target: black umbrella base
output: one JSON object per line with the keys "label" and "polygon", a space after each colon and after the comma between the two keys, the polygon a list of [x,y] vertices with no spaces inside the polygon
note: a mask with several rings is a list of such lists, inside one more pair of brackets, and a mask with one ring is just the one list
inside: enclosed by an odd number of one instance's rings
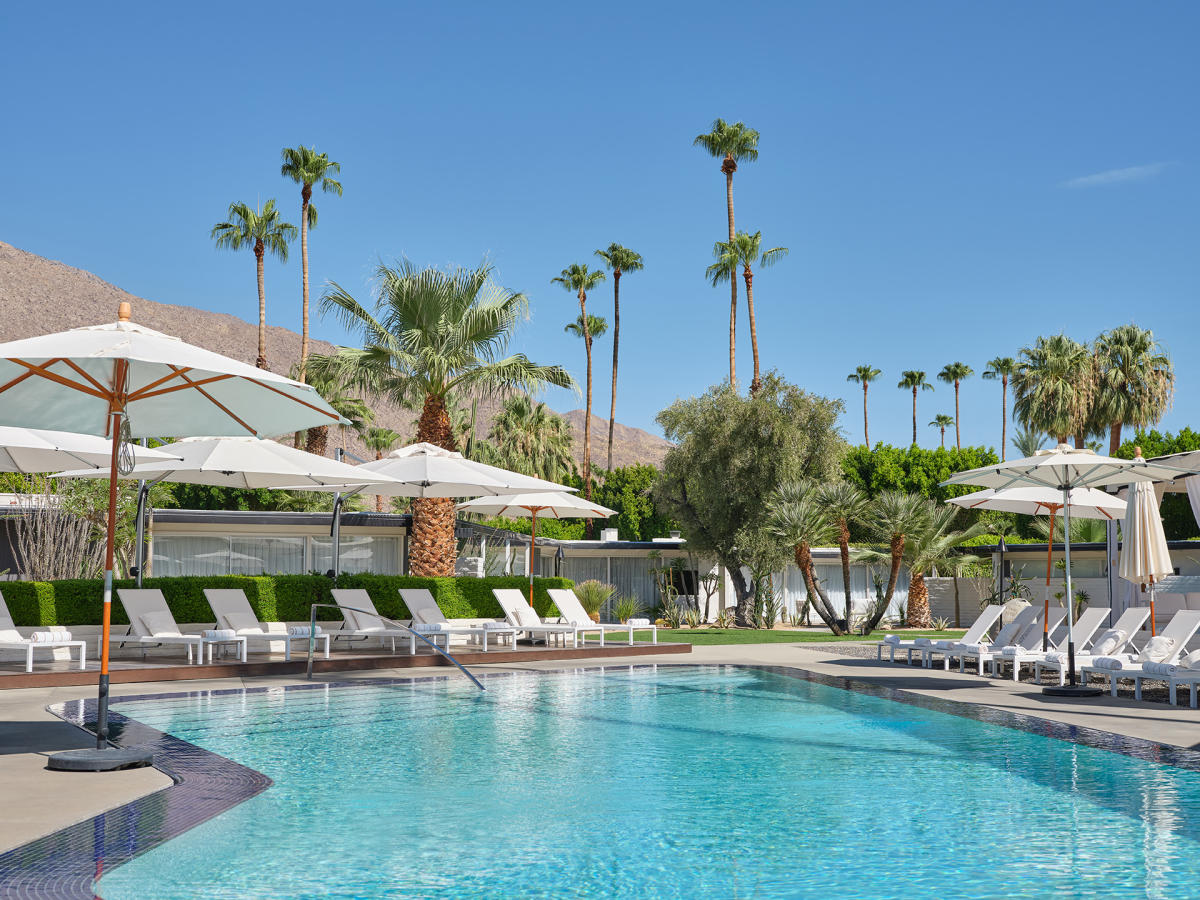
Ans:
{"label": "black umbrella base", "polygon": [[79,771],[94,772],[115,771],[148,766],[152,764],[152,751],[137,747],[125,748],[110,747],[104,750],[92,748],[65,751],[50,755],[47,762],[47,769],[62,771]]}
{"label": "black umbrella base", "polygon": [[1086,685],[1066,685],[1060,686],[1052,685],[1043,688],[1043,694],[1049,696],[1084,698],[1100,696],[1105,693],[1103,689]]}

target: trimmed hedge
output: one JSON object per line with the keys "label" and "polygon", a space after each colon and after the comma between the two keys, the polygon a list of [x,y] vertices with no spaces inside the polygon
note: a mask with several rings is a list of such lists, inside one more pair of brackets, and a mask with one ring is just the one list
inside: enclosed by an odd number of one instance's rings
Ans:
{"label": "trimmed hedge", "polygon": [[[283,575],[275,576],[198,576],[144,579],[142,587],[161,590],[177,623],[208,623],[215,619],[202,591],[206,588],[241,588],[261,621],[301,621],[309,619],[311,603],[332,603],[332,580],[321,575]],[[411,618],[398,592],[400,588],[428,588],[447,618],[502,618],[502,612],[492,593],[492,588],[516,588],[528,591],[528,578],[518,576],[475,578],[426,578],[362,574],[340,576],[337,587],[366,589],[382,616],[397,619]],[[99,625],[103,585],[101,580],[66,580],[53,582],[1,582],[0,589],[17,626]],[[573,581],[563,578],[534,578],[534,607],[541,616],[557,614],[546,590],[573,586]],[[114,598],[112,617],[113,624],[129,624],[119,598]],[[336,621],[342,617],[335,609],[318,609],[319,620]],[[114,587],[135,587],[133,580],[117,580]]]}

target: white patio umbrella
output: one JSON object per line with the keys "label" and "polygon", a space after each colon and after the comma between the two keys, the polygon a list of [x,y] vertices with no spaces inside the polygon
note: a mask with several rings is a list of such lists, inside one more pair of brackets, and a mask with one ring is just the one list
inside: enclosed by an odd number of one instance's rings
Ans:
{"label": "white patio umbrella", "polygon": [[1126,513],[1122,528],[1122,544],[1119,566],[1119,576],[1142,587],[1142,591],[1149,585],[1152,635],[1156,634],[1154,585],[1159,580],[1174,573],[1159,509],[1159,502],[1152,483],[1141,482],[1131,485]]}
{"label": "white patio umbrella", "polygon": [[[1062,495],[1056,490],[1039,486],[1020,486],[1000,490],[988,489],[950,499],[948,503],[968,509],[989,509],[1033,516],[1048,515],[1050,527],[1047,548],[1042,649],[1048,649],[1048,617],[1052,563],[1052,553],[1055,517],[1064,508]],[[1073,516],[1094,519],[1114,520],[1125,512],[1126,501],[1097,489],[1077,488],[1069,491],[1067,503]]]}
{"label": "white patio umbrella", "polygon": [[[958,473],[945,481],[942,485],[969,484],[998,489],[1027,485],[1050,487],[1061,494],[1064,513],[1066,592],[1068,598],[1073,597],[1070,557],[1070,493],[1073,489],[1150,481],[1171,480],[1193,474],[1187,470],[1137,459],[1129,460],[1101,456],[1088,449],[1075,449],[1061,443],[1056,449],[1039,451],[1034,456]],[[1046,694],[1098,696],[1099,690],[1077,685],[1075,679],[1073,624],[1073,603],[1069,601],[1066,605],[1068,629],[1068,660],[1070,671],[1070,685],[1062,688],[1052,685],[1043,689]]]}
{"label": "white patio umbrella", "polygon": [[430,443],[421,442],[394,450],[386,457],[356,466],[361,471],[388,476],[395,482],[372,492],[384,496],[404,496],[422,498],[448,498],[511,494],[517,492],[573,492],[577,489],[468,459],[461,454]]}
{"label": "white patio umbrella", "polygon": [[[108,470],[112,453],[111,442],[98,436],[59,431],[6,426],[0,426],[0,472],[37,473],[56,472],[67,467],[80,465]],[[173,459],[170,454],[162,451],[135,446],[133,450],[135,462],[163,461]]]}
{"label": "white patio umbrella", "polygon": [[68,751],[76,755],[57,759],[58,767],[109,769],[145,760],[145,755],[107,748],[108,658],[111,615],[113,543],[118,475],[132,467],[131,442],[132,438],[168,435],[243,434],[269,436],[342,421],[340,416],[310,386],[242,363],[133,323],[129,303],[120,303],[117,322],[0,344],[0,425],[63,430],[103,436],[111,440],[109,505],[106,544],[96,753]]}
{"label": "white patio umbrella", "polygon": [[559,492],[536,492],[497,496],[484,496],[460,504],[456,507],[459,511],[505,517],[531,517],[531,545],[529,573],[530,607],[533,605],[533,562],[536,558],[537,518],[608,518],[617,512],[576,495]]}

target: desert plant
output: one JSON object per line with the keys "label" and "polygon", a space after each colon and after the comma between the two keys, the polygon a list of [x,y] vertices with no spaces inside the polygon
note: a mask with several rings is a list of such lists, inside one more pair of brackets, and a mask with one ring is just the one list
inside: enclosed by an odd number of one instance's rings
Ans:
{"label": "desert plant", "polygon": [[616,590],[614,586],[595,580],[588,580],[576,585],[574,591],[585,611],[593,620],[599,622],[599,612],[612,597]]}
{"label": "desert plant", "polygon": [[714,626],[719,629],[730,629],[734,627],[736,623],[734,611],[731,609],[726,609],[719,612],[714,621]]}
{"label": "desert plant", "polygon": [[667,623],[667,627],[674,629],[680,629],[684,623],[684,619],[685,607],[681,604],[672,601],[665,604],[662,608],[661,618]]}
{"label": "desert plant", "polygon": [[694,629],[700,628],[704,624],[702,616],[699,610],[693,607],[689,606],[684,609],[683,616],[683,620],[687,627]]}
{"label": "desert plant", "polygon": [[58,498],[47,481],[41,494],[16,494],[19,514],[13,521],[15,555],[22,576],[29,581],[46,581],[97,577],[102,567],[104,544],[95,540],[92,525],[85,517],[62,511]]}
{"label": "desert plant", "polygon": [[782,596],[773,590],[767,589],[763,594],[760,627],[771,629],[779,621],[781,613],[785,608]]}
{"label": "desert plant", "polygon": [[937,617],[932,620],[932,629],[939,632],[943,632],[948,630],[951,624],[950,618],[945,617]]}
{"label": "desert plant", "polygon": [[624,624],[630,619],[636,617],[642,610],[642,605],[636,597],[628,595],[624,595],[617,598],[613,603],[612,607],[614,615],[618,622]]}

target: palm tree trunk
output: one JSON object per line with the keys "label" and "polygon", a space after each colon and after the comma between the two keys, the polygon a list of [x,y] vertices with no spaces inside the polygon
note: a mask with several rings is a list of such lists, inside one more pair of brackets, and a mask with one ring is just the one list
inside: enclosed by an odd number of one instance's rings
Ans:
{"label": "palm tree trunk", "polygon": [[1120,448],[1122,433],[1122,423],[1113,423],[1110,427],[1109,455],[1114,456]]}
{"label": "palm tree trunk", "polygon": [[[376,511],[378,513],[384,512],[384,495],[376,495],[375,499]],[[379,460],[383,458],[383,452],[376,450],[376,460]]]}
{"label": "palm tree trunk", "polygon": [[795,548],[795,556],[797,567],[801,572],[812,607],[834,635],[840,635],[845,632],[840,628],[836,615],[826,599],[822,594],[814,576],[810,546],[802,543]]}
{"label": "palm tree trunk", "polygon": [[841,560],[844,594],[844,614],[845,629],[848,634],[851,629],[852,601],[852,595],[850,569],[849,534],[848,522],[844,519],[838,519],[839,533],[838,540]]}
{"label": "palm tree trunk", "polygon": [[930,628],[932,623],[928,598],[928,589],[922,572],[912,572],[908,596],[908,626],[919,628]]}
{"label": "palm tree trunk", "polygon": [[[311,186],[305,184],[302,189],[301,242],[302,266],[302,334],[298,375],[298,380],[302,383],[306,383],[306,364],[308,353],[308,326],[309,284],[307,242],[308,228],[308,212],[311,195]],[[304,432],[296,431],[294,437],[294,446],[298,449],[304,449]]]}
{"label": "palm tree trunk", "polygon": [[263,239],[257,239],[254,249],[256,260],[258,297],[259,304],[258,348],[256,366],[261,369],[267,369],[265,341],[266,317],[265,285],[264,274],[264,261],[265,249]]}
{"label": "palm tree trunk", "polygon": [[621,275],[621,269],[614,269],[613,273],[614,285],[614,320],[613,343],[612,384],[607,450],[607,470],[611,472],[613,468],[613,437],[615,421],[615,405],[617,394],[618,355],[619,335],[619,283]]}
{"label": "palm tree trunk", "polygon": [[943,425],[940,430],[941,432],[941,448],[944,449],[945,443],[945,428]]}
{"label": "palm tree trunk", "polygon": [[863,391],[864,397],[863,402],[864,424],[864,438],[867,449],[870,450],[869,434],[868,411],[867,399],[868,389],[868,385],[864,380],[863,387]]}
{"label": "palm tree trunk", "polygon": [[[411,575],[424,577],[453,577],[456,556],[454,499],[445,498],[418,498],[413,501],[413,530],[409,553]],[[417,441],[429,442],[448,450],[455,450],[454,441],[444,397],[427,393],[417,428]]]}
{"label": "palm tree trunk", "polygon": [[[955,394],[955,429],[956,449],[961,450],[960,429],[959,418],[960,420],[959,395],[959,381],[955,380],[954,384]],[[943,434],[943,447],[944,445],[944,432]]]}
{"label": "palm tree trunk", "polygon": [[917,443],[917,421],[916,412],[917,388],[915,385],[912,389],[913,400],[912,398],[912,443],[914,447]]}
{"label": "palm tree trunk", "polygon": [[[583,487],[585,499],[591,500],[590,436],[591,428],[591,416],[593,392],[591,340],[586,311],[586,294],[580,290],[579,295],[581,311],[581,323],[583,327],[586,356],[586,397],[584,431]],[[585,536],[590,539],[593,533],[593,520],[589,519],[585,523]]]}
{"label": "palm tree trunk", "polygon": [[329,426],[318,426],[307,430],[306,450],[309,452],[319,456],[324,456],[326,452],[328,443],[328,434]]}
{"label": "palm tree trunk", "polygon": [[[730,383],[732,390],[737,391],[736,368],[736,323],[737,289],[736,277],[731,274],[731,306],[730,329]],[[729,168],[729,163],[733,161],[727,156],[722,167],[726,175],[727,201],[728,240],[732,246],[735,237],[734,211],[732,182],[733,178],[733,169]]]}
{"label": "palm tree trunk", "polygon": [[1002,431],[1001,454],[1001,462],[1005,461],[1007,437],[1007,397],[1008,375],[1002,375]]}
{"label": "palm tree trunk", "polygon": [[755,395],[761,386],[759,358],[756,331],[756,324],[753,300],[752,285],[753,275],[749,267],[744,267],[743,275],[746,286],[746,294],[752,347],[753,367],[752,379],[750,387],[750,393]]}

